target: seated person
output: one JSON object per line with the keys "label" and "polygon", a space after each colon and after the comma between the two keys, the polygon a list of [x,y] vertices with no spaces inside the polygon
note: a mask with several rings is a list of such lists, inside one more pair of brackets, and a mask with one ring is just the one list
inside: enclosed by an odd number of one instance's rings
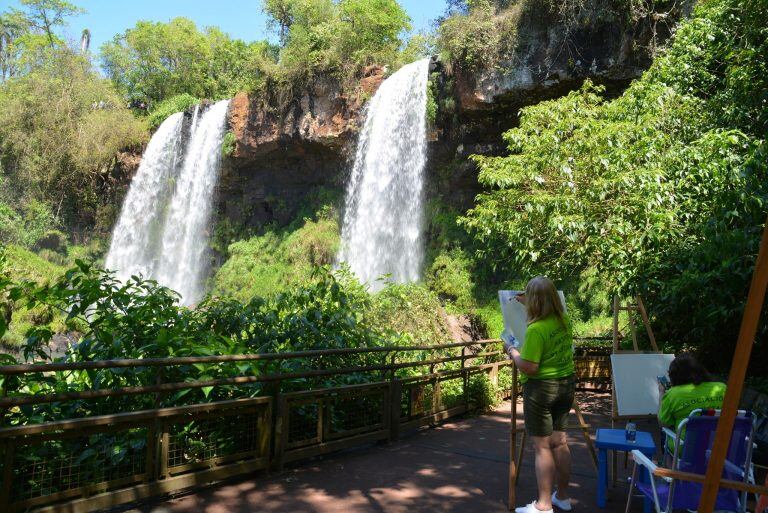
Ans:
{"label": "seated person", "polygon": [[[658,415],[658,420],[663,427],[669,427],[672,431],[676,431],[679,423],[697,409],[721,409],[726,389],[725,383],[716,381],[702,365],[690,354],[682,354],[674,359],[671,363],[668,372],[671,387],[666,392],[660,384],[660,403]],[[668,448],[670,452],[674,452],[674,442],[668,438]]]}

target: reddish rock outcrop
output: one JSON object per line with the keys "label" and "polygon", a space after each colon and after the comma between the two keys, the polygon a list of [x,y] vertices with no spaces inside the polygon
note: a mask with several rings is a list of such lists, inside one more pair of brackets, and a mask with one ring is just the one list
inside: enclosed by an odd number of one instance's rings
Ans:
{"label": "reddish rock outcrop", "polygon": [[371,66],[366,69],[358,87],[348,97],[335,79],[324,77],[316,78],[302,95],[283,109],[277,109],[260,98],[250,97],[244,93],[238,93],[232,100],[228,117],[229,126],[236,139],[234,158],[250,158],[264,156],[289,144],[296,143],[319,144],[338,151],[343,150],[346,144],[358,131],[360,114],[365,100],[374,94],[384,79],[385,68],[379,66]]}

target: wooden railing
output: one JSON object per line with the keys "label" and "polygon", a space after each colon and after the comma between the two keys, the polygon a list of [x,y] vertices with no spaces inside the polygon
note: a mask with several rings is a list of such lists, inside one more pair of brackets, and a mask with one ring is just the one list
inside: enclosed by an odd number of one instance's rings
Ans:
{"label": "wooden railing", "polygon": [[[1,463],[0,512],[82,512],[95,510],[271,468],[279,468],[285,463],[363,444],[397,439],[401,432],[462,414],[480,405],[470,392],[470,383],[484,375],[494,384],[510,364],[503,356],[498,340],[428,346],[340,349],[287,353],[59,363],[0,366],[0,375],[7,384],[9,378],[72,372],[147,372],[150,368],[155,378],[153,384],[33,394],[4,390],[0,402],[4,422],[0,430]],[[6,421],[21,409],[54,407],[63,403],[77,404],[133,397],[152,398],[156,407],[13,426]],[[172,367],[196,365],[220,366],[249,362],[288,362],[299,360],[310,363],[313,368],[260,374],[249,372],[224,378],[163,382]],[[161,407],[171,393],[198,389],[252,392],[257,383],[256,396]],[[293,390],[298,379],[333,382],[351,375],[364,382]],[[373,362],[347,367],[327,365],[344,357],[358,357],[376,355]]]}
{"label": "wooden railing", "polygon": [[[144,373],[142,384],[101,389],[93,388],[32,394],[3,388],[0,398],[0,479],[0,512],[84,512],[169,493],[257,471],[280,468],[286,463],[372,442],[397,440],[400,433],[460,415],[483,405],[482,398],[472,394],[474,380],[487,378],[501,396],[508,396],[511,381],[510,362],[505,359],[498,339],[437,345],[323,350],[301,352],[12,365],[0,366],[0,376],[7,385],[12,377],[59,376],[74,372]],[[116,401],[105,414],[12,426],[7,421],[22,408],[43,408],[66,404],[91,404],[98,401],[134,400],[142,397],[150,407],[136,411],[122,411]],[[258,373],[252,365],[244,372],[220,378],[165,382],[173,369],[202,365],[215,368],[258,363],[273,371]],[[606,359],[599,347],[576,352],[579,382],[605,384]],[[211,399],[189,404],[173,404],[172,393],[209,389]],[[353,375],[362,383],[338,384]],[[297,380],[307,380],[305,389],[297,389]],[[351,366],[339,366],[344,360],[358,363]],[[291,370],[301,361],[306,368]]]}

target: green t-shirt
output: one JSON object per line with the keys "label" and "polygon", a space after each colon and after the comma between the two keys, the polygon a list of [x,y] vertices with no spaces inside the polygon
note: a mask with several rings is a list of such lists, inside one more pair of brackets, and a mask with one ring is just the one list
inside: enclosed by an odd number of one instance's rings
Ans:
{"label": "green t-shirt", "polygon": [[529,379],[548,379],[566,377],[574,374],[572,325],[569,318],[564,315],[562,324],[555,314],[548,317],[534,322],[527,326],[524,344],[520,353],[522,359],[539,364],[538,372],[533,377],[521,373],[521,381],[525,382]]}
{"label": "green t-shirt", "polygon": [[680,422],[687,417],[694,409],[719,409],[722,405],[727,385],[721,382],[704,382],[698,385],[692,384],[681,385],[672,387],[663,395],[659,412],[659,420],[662,425],[670,426],[674,431]]}
{"label": "green t-shirt", "polygon": [[[698,385],[692,384],[680,385],[671,387],[662,397],[658,417],[661,424],[670,427],[674,432],[682,420],[689,416],[694,409],[720,409],[722,405],[727,385],[721,382],[704,382]],[[670,449],[675,448],[671,440],[668,444]]]}

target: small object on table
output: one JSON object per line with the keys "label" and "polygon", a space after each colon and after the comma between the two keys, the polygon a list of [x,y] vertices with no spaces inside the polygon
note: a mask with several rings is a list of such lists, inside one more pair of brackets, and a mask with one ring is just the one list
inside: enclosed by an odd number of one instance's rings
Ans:
{"label": "small object on table", "polygon": [[634,443],[636,439],[636,432],[637,434],[636,424],[631,421],[627,423],[625,431],[625,437],[626,441],[630,443]]}
{"label": "small object on table", "polygon": [[[635,449],[639,450],[648,457],[652,458],[656,451],[656,445],[650,432],[635,431],[635,441],[627,441],[628,430],[616,429],[598,429],[596,434],[595,445],[598,450],[598,495],[597,499],[598,507],[605,508],[607,497],[608,470],[607,459],[607,450],[622,451],[631,451]],[[650,506],[649,502],[646,506]]]}

